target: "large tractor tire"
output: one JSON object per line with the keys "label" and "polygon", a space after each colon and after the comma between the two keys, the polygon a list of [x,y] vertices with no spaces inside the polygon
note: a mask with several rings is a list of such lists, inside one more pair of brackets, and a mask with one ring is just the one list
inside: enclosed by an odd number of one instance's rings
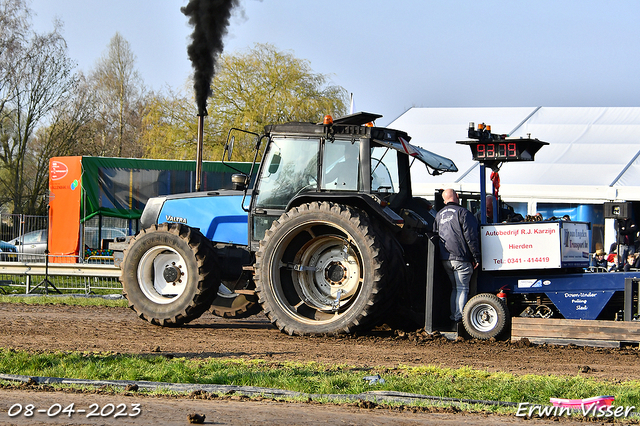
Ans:
{"label": "large tractor tire", "polygon": [[129,302],[129,307],[135,311],[139,317],[157,325],[166,326],[178,326],[200,317],[209,307],[216,296],[219,284],[218,269],[215,257],[208,241],[199,231],[182,224],[172,223],[163,223],[144,230],[134,237],[124,255],[120,280],[123,286],[123,294]]}
{"label": "large tractor tire", "polygon": [[507,328],[510,319],[508,310],[504,301],[499,298],[495,295],[490,293],[481,293],[471,298],[464,307],[462,319],[464,328],[471,337],[483,340],[497,337],[503,333]]}
{"label": "large tractor tire", "polygon": [[262,308],[258,301],[257,296],[234,293],[228,286],[222,283],[217,292],[217,296],[212,303],[209,310],[212,314],[221,317],[231,319],[239,319],[249,317],[261,312]]}
{"label": "large tractor tire", "polygon": [[277,219],[266,233],[256,257],[256,289],[265,314],[277,328],[291,335],[315,335],[348,333],[371,326],[380,316],[381,310],[388,306],[386,290],[391,286],[392,270],[381,237],[377,234],[365,213],[348,206],[324,202],[312,202],[290,210]]}

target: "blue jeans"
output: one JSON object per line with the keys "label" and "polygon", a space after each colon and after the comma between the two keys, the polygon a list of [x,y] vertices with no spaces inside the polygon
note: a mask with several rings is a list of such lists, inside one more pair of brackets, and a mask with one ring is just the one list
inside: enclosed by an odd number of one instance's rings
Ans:
{"label": "blue jeans", "polygon": [[453,286],[453,288],[450,299],[451,314],[450,319],[454,321],[460,321],[462,318],[462,312],[467,301],[469,286],[474,269],[471,262],[452,260],[442,260],[444,268]]}

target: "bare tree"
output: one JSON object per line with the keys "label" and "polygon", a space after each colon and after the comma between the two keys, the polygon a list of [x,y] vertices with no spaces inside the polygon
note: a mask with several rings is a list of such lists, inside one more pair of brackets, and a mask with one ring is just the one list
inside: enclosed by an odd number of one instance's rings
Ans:
{"label": "bare tree", "polygon": [[21,60],[25,45],[27,44],[27,36],[29,25],[30,10],[28,9],[24,0],[0,0],[0,120],[5,119],[7,114],[10,114],[10,110],[4,107],[11,101],[14,94],[14,89],[11,85],[16,81],[13,77],[16,71],[16,67]]}
{"label": "bare tree", "polygon": [[25,162],[26,175],[31,177],[33,190],[27,204],[28,208],[37,212],[45,211],[44,198],[38,195],[47,193],[48,185],[49,159],[58,156],[81,155],[93,155],[91,149],[92,145],[85,143],[93,137],[94,125],[94,102],[93,88],[85,81],[83,74],[78,74],[79,83],[69,90],[70,94],[66,101],[57,103],[52,111],[47,125],[38,127],[29,146],[31,154]]}
{"label": "bare tree", "polygon": [[5,105],[5,114],[0,124],[0,161],[4,170],[0,177],[0,185],[5,196],[11,200],[14,212],[33,213],[42,209],[45,202],[43,189],[40,182],[46,181],[46,170],[39,174],[33,172],[32,165],[41,162],[48,164],[48,158],[37,158],[32,146],[34,132],[39,125],[45,124],[56,106],[62,105],[69,101],[72,92],[77,83],[77,78],[73,72],[75,66],[67,55],[66,43],[60,33],[60,24],[56,23],[54,30],[46,35],[34,34],[28,44],[17,50],[14,57],[15,63],[6,75],[7,101]]}
{"label": "bare tree", "polygon": [[98,108],[101,124],[98,129],[100,136],[99,142],[103,149],[101,155],[122,156],[139,156],[140,150],[138,140],[146,105],[144,97],[146,91],[141,78],[135,67],[136,58],[132,51],[129,43],[117,32],[109,43],[106,53],[99,59],[92,77],[98,101]]}

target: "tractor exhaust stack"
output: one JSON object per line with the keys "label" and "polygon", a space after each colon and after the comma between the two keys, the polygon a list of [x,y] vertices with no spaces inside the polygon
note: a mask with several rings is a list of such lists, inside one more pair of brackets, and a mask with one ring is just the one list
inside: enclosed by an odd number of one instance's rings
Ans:
{"label": "tractor exhaust stack", "polygon": [[197,115],[198,119],[197,148],[196,146],[196,172],[195,191],[197,192],[201,191],[202,173],[203,151],[204,120],[204,117],[208,115],[206,108]]}

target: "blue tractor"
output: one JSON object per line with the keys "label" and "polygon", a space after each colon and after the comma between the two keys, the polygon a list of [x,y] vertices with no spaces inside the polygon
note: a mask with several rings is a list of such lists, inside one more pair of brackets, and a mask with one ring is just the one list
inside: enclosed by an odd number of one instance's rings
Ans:
{"label": "blue tractor", "polygon": [[[267,126],[263,135],[256,135],[254,167],[249,175],[238,173],[233,176],[234,189],[172,195],[149,199],[141,218],[141,232],[130,240],[121,263],[123,291],[132,309],[143,319],[160,326],[177,326],[195,319],[208,310],[223,316],[237,317],[253,314],[261,309],[275,326],[288,334],[307,335],[348,333],[367,328],[400,313],[419,321],[426,271],[426,243],[433,218],[427,200],[412,196],[410,168],[414,161],[422,162],[432,174],[458,170],[452,161],[410,144],[410,138],[405,132],[372,126],[371,122],[382,116],[368,113],[356,113],[334,120],[326,116],[324,123],[290,123]],[[236,132],[245,132],[235,129],[230,132],[224,156],[230,160]],[[264,152],[258,166],[258,153]]]}

